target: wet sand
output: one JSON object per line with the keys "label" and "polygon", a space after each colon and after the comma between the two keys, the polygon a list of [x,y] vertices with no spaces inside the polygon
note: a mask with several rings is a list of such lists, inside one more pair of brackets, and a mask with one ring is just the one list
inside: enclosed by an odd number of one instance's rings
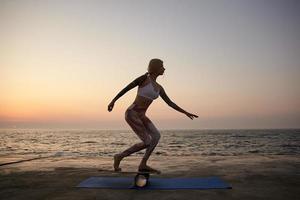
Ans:
{"label": "wet sand", "polygon": [[[0,199],[119,199],[195,199],[247,199],[251,200],[258,199],[297,199],[300,194],[300,156],[288,156],[284,155],[264,156],[257,155],[251,156],[223,156],[195,157],[191,156],[185,157],[174,157],[154,156],[150,158],[148,165],[161,170],[162,174],[152,176],[167,177],[199,177],[218,176],[231,185],[232,189],[188,190],[144,190],[142,191],[134,190],[90,189],[74,187],[83,180],[91,176],[130,176],[130,174],[118,174],[111,172],[112,168],[112,158],[54,157],[35,160],[0,166]],[[141,158],[140,156],[131,156],[126,158],[122,161],[120,166],[123,171],[135,171]],[[5,163],[29,158],[13,156],[0,157],[0,163]]]}

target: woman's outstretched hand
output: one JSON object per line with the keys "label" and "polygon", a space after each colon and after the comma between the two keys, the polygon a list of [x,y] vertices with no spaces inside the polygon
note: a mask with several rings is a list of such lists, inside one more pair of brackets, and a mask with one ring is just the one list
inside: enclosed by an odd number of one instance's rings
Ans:
{"label": "woman's outstretched hand", "polygon": [[112,111],[113,107],[114,107],[114,103],[116,102],[112,101],[108,106],[108,110],[109,112]]}
{"label": "woman's outstretched hand", "polygon": [[190,118],[193,120],[194,117],[198,118],[198,116],[188,112],[184,113]]}

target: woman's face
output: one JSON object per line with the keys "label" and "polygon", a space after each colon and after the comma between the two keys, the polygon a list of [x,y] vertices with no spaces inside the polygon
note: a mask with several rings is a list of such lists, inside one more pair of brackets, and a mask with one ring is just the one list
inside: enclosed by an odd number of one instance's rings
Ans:
{"label": "woman's face", "polygon": [[158,67],[157,72],[160,76],[161,75],[164,73],[165,69],[163,65],[163,63],[161,63]]}

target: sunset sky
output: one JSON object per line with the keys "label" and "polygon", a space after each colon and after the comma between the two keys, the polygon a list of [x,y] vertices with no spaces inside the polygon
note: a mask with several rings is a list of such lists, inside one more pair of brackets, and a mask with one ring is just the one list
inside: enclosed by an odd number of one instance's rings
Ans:
{"label": "sunset sky", "polygon": [[138,88],[132,89],[117,101],[112,112],[107,112],[107,106],[117,93],[134,79],[145,73],[150,59],[159,58],[164,61],[165,75],[157,77],[157,82],[161,84],[170,98],[180,107],[199,116],[193,120],[171,108],[160,97],[153,102],[146,114],[151,119],[158,129],[263,128],[300,128],[300,1],[294,0],[269,1],[253,0],[209,0],[205,1],[175,0],[146,1],[142,0],[115,1],[111,0],[106,1],[78,0],[68,1],[58,0],[28,1],[0,0],[0,128],[88,128],[111,129],[130,129],[124,118],[124,112],[134,100]]}

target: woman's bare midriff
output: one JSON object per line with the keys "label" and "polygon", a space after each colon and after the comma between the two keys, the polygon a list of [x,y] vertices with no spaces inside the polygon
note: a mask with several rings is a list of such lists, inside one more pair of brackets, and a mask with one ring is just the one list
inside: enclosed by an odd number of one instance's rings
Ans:
{"label": "woman's bare midriff", "polygon": [[133,103],[134,104],[138,107],[139,111],[140,110],[146,111],[153,101],[154,100],[151,100],[145,97],[137,95]]}

